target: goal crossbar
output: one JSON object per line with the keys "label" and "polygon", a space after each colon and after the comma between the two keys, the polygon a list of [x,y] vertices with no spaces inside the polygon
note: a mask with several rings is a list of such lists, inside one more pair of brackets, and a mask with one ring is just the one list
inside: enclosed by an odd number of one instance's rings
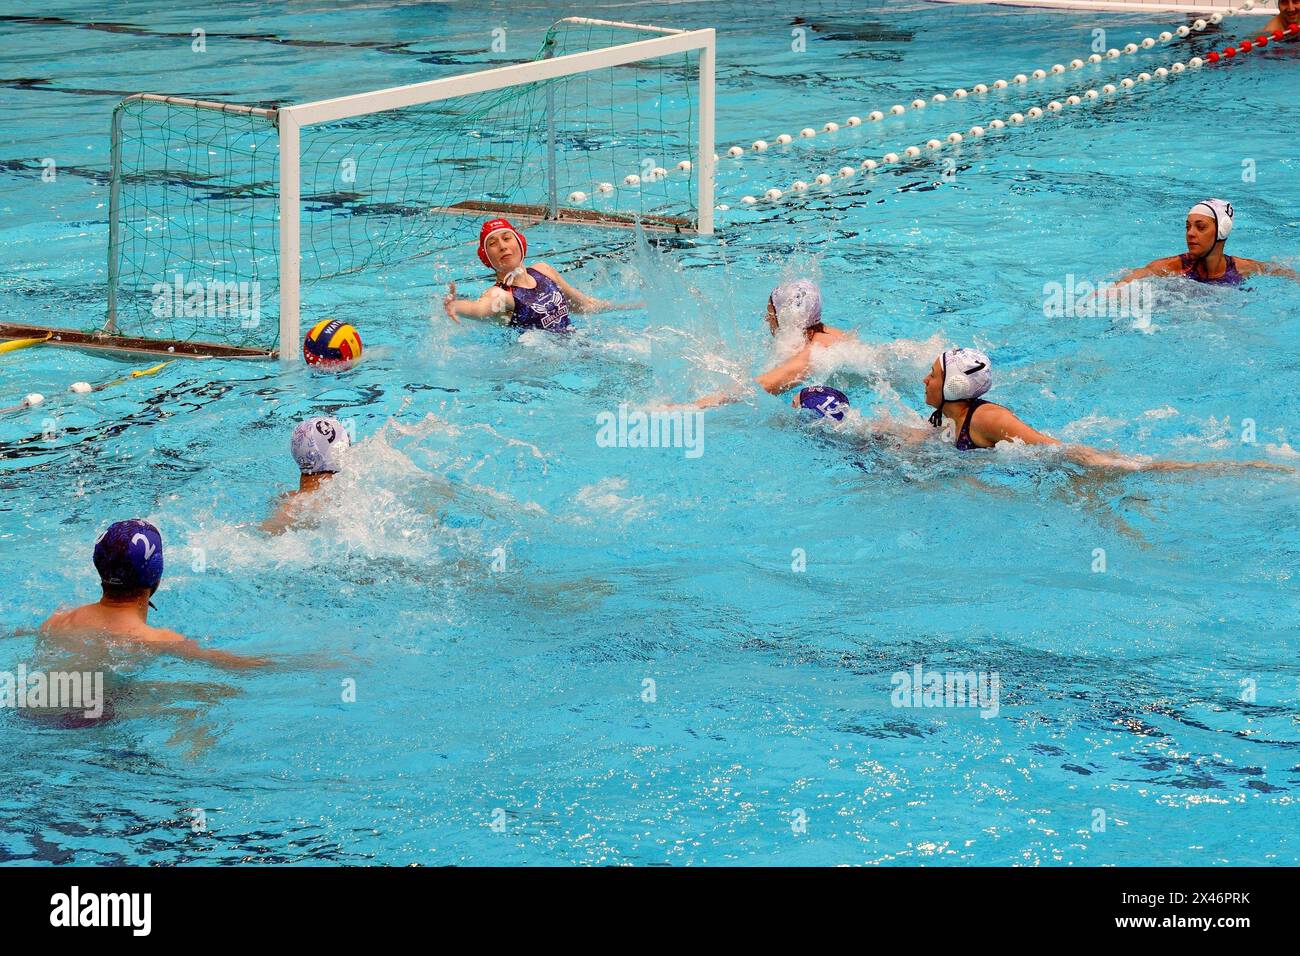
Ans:
{"label": "goal crossbar", "polygon": [[[467,94],[490,92],[508,87],[558,78],[573,73],[623,65],[693,50],[713,52],[716,33],[712,28],[673,34],[596,50],[572,54],[360,94],[355,94],[281,108],[279,112],[281,123],[288,119],[300,127],[350,118],[366,114],[404,108]],[[701,129],[708,125],[701,122]]]}

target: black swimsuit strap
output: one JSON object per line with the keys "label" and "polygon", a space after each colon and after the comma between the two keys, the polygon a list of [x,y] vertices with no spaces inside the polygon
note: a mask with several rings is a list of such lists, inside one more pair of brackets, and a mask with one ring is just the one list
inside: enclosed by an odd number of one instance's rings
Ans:
{"label": "black swimsuit strap", "polygon": [[963,439],[969,443],[971,442],[970,435],[970,427],[973,415],[977,408],[988,402],[984,400],[976,398],[970,400],[968,411],[959,434],[959,442]]}

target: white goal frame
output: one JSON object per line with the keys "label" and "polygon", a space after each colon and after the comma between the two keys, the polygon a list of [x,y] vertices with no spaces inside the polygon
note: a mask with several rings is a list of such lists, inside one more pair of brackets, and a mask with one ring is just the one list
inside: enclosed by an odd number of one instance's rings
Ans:
{"label": "white goal frame", "polygon": [[[121,228],[121,135],[122,107],[134,100],[153,101],[195,109],[255,115],[273,126],[278,139],[279,357],[284,362],[299,361],[301,289],[301,130],[312,125],[432,103],[449,98],[487,92],[698,50],[698,150],[692,166],[697,191],[694,233],[712,236],[714,221],[716,38],[712,28],[689,31],[617,21],[569,16],[556,24],[598,25],[660,35],[653,38],[376,91],[275,108],[264,108],[148,93],[137,93],[122,100],[113,115],[107,317],[102,331],[79,336],[87,347],[146,352],[170,345],[169,352],[188,355],[210,354],[244,358],[270,357],[264,349],[237,346],[205,345],[122,337],[117,330],[117,292]],[[549,125],[547,138],[549,194],[546,205],[523,208],[498,203],[495,211],[519,216],[521,222],[531,219],[630,225],[637,217],[624,215],[583,217],[571,209],[558,216],[554,127]],[[647,217],[646,228],[684,228],[690,221],[676,217]],[[493,211],[492,204],[469,203],[443,211],[478,214]],[[80,335],[69,330],[59,330],[69,336]]]}
{"label": "white goal frame", "polygon": [[697,188],[697,234],[713,234],[714,182],[714,125],[715,29],[684,31],[636,24],[567,17],[567,22],[608,25],[664,34],[658,37],[589,51],[365,93],[278,108],[280,198],[279,203],[279,285],[280,359],[289,362],[298,360],[297,342],[300,335],[300,130],[306,126],[430,103],[448,98],[491,91],[695,50],[699,52]]}

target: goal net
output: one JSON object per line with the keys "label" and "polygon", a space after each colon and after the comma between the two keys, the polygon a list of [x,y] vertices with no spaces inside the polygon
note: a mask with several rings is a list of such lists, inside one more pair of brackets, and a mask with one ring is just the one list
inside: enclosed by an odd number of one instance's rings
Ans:
{"label": "goal net", "polygon": [[521,225],[547,220],[589,227],[630,227],[708,234],[712,231],[714,33],[569,17],[551,26],[536,57],[522,64],[295,106],[231,104],[152,94],[129,96],[114,111],[107,334],[220,354],[297,357],[301,325],[347,311],[349,291],[375,277],[409,314],[427,307],[431,257],[458,267],[473,261],[480,221],[505,214]]}

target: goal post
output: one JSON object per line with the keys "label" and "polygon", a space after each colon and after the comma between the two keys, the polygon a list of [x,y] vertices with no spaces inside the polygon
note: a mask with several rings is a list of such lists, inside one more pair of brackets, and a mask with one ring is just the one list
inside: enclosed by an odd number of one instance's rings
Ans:
{"label": "goal post", "polygon": [[[259,209],[264,222],[273,216],[274,182],[253,157],[274,154],[278,134],[276,109],[140,92],[122,99],[114,108],[111,126],[107,311],[104,325],[90,334],[62,329],[57,337],[80,348],[137,353],[160,351],[186,356],[268,358],[276,349],[257,329],[262,326],[258,261],[275,254],[274,248],[256,240]],[[184,318],[213,320],[207,330],[221,325],[223,334],[207,336],[197,320],[186,334],[176,334]],[[250,236],[235,235],[236,223],[249,223]],[[176,243],[170,238],[180,232],[186,237]]]}
{"label": "goal post", "polygon": [[[542,221],[712,234],[713,224],[715,34],[571,16],[553,24],[538,55],[526,63],[294,105],[249,106],[143,93],[123,100],[114,111],[110,213],[108,334],[187,342],[204,341],[296,361],[302,328],[340,308],[320,283],[382,265],[386,282],[412,281],[396,264],[440,254],[457,267],[472,259],[478,219],[507,214],[524,225]],[[224,285],[253,284],[267,323],[248,313],[246,300],[221,301]],[[218,286],[214,312],[209,286]]]}

